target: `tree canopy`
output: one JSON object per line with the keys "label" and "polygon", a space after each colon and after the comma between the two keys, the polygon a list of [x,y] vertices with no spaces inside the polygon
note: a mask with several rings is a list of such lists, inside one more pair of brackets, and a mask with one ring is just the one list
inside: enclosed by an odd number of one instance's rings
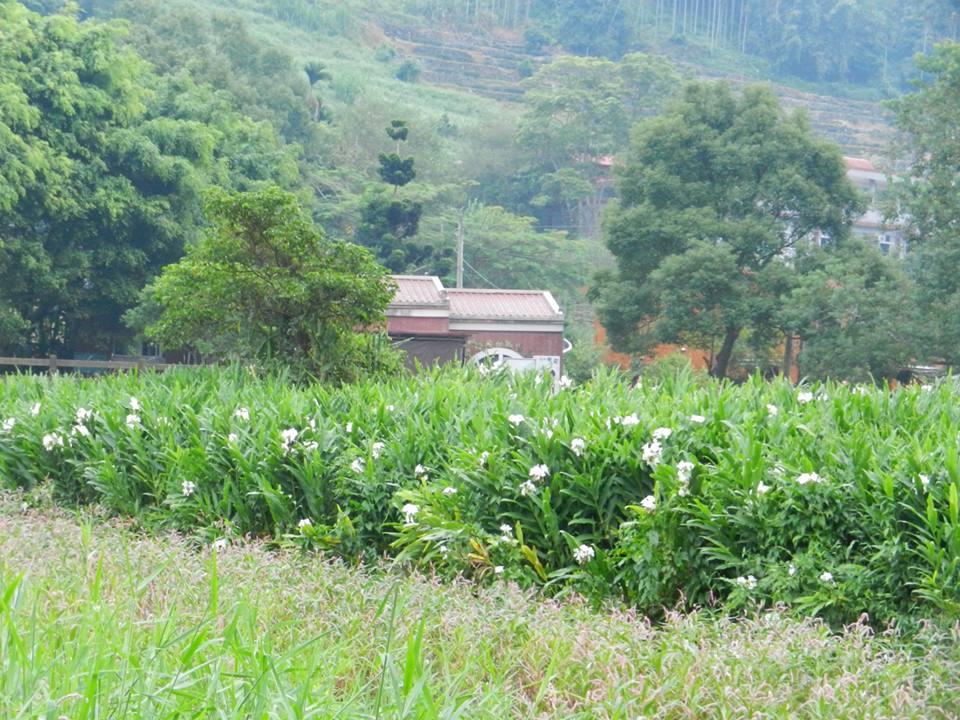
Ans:
{"label": "tree canopy", "polygon": [[917,59],[918,67],[926,73],[926,79],[918,84],[917,91],[891,104],[902,136],[902,151],[910,160],[910,174],[895,185],[895,198],[900,204],[912,244],[908,262],[916,282],[914,301],[923,312],[923,334],[928,357],[943,359],[953,366],[960,362],[960,280],[955,269],[960,265],[960,189],[957,184],[957,174],[960,167],[960,138],[957,134],[957,110],[960,105],[960,44],[951,43],[938,46],[930,56]]}
{"label": "tree canopy", "polygon": [[162,266],[179,258],[201,224],[200,191],[209,184],[246,190],[270,182],[293,188],[301,184],[296,156],[265,121],[260,123],[238,112],[232,98],[196,81],[187,71],[158,76],[124,41],[125,27],[117,23],[82,22],[69,13],[43,17],[10,0],[2,0],[0,9],[0,208],[6,220],[0,234],[0,344],[5,351],[27,354],[124,352],[134,336],[121,321],[122,314],[136,303],[139,291]]}
{"label": "tree canopy", "polygon": [[777,329],[776,310],[789,273],[789,256],[817,228],[841,243],[862,201],[847,177],[839,149],[812,136],[803,113],[784,114],[770,89],[753,85],[737,96],[726,83],[690,82],[662,115],[639,123],[617,182],[619,202],[610,209],[605,222],[605,241],[618,262],[616,270],[601,274],[591,292],[614,348],[635,353],[659,342],[692,342],[715,350],[715,374],[724,376],[736,342],[744,331],[771,336]]}
{"label": "tree canopy", "polygon": [[210,226],[180,262],[167,266],[145,294],[145,302],[155,316],[146,329],[149,336],[170,347],[190,347],[220,356],[278,362],[316,377],[339,380],[352,378],[357,370],[383,360],[363,333],[381,323],[394,289],[385,271],[367,250],[350,243],[327,240],[304,214],[295,197],[275,187],[255,192],[229,193],[219,189],[209,191],[205,210]]}
{"label": "tree canopy", "polygon": [[665,59],[634,53],[617,62],[602,59],[567,56],[556,59],[540,68],[533,77],[525,81],[524,110],[517,127],[516,144],[525,163],[523,171],[528,178],[532,196],[529,202],[546,217],[552,208],[561,211],[564,224],[575,224],[584,235],[591,235],[591,224],[604,199],[604,189],[600,180],[608,170],[600,164],[616,153],[627,143],[630,130],[634,123],[660,109],[679,82],[679,74]]}
{"label": "tree canopy", "polygon": [[195,225],[202,166],[210,161],[215,140],[204,125],[172,119],[150,120],[147,116],[148,95],[145,65],[131,52],[116,47],[116,28],[82,23],[69,16],[41,17],[8,0],[0,2],[0,207],[5,221],[0,229],[0,311],[5,332],[0,341],[8,350],[42,354],[74,350],[111,350],[124,332],[119,315],[134,303],[140,289],[157,268],[179,256]]}
{"label": "tree canopy", "polygon": [[399,0],[402,5],[435,20],[496,24],[526,30],[529,50],[536,51],[554,42],[572,53],[616,59],[626,53],[656,44],[683,54],[701,51],[731,50],[761,59],[779,74],[816,82],[837,82],[871,86],[884,92],[903,87],[914,74],[910,64],[915,53],[928,51],[935,41],[958,36],[957,0],[718,0],[492,0],[489,4],[470,0]]}
{"label": "tree canopy", "polygon": [[852,238],[840,246],[823,251],[808,252],[797,261],[798,271],[794,288],[783,296],[778,312],[781,324],[800,338],[802,349],[797,361],[804,376],[819,378],[838,377],[860,381],[897,377],[917,356],[918,309],[904,299],[911,296],[912,285],[902,263],[882,256],[877,248]]}

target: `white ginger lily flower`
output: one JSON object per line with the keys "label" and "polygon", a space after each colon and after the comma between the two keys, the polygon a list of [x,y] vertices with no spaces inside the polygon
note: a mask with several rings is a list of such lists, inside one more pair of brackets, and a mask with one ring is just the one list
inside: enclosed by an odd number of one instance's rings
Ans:
{"label": "white ginger lily flower", "polygon": [[668,439],[672,435],[673,431],[671,428],[662,427],[654,430],[652,434],[654,440],[658,441],[662,441]]}
{"label": "white ginger lily flower", "polygon": [[662,445],[656,440],[646,444],[642,448],[642,457],[643,461],[652,467],[655,467],[661,463],[662,459]]}
{"label": "white ginger lily flower", "polygon": [[591,546],[582,544],[574,551],[573,555],[574,559],[578,564],[583,565],[595,558],[595,549]]}
{"label": "white ginger lily flower", "polygon": [[417,524],[416,517],[420,510],[420,509],[416,504],[408,503],[401,508],[401,512],[404,516],[404,524],[407,526],[412,526]]}
{"label": "white ginger lily flower", "polygon": [[543,464],[532,466],[528,472],[528,476],[532,479],[539,481],[541,481],[548,477],[550,473],[548,466]]}

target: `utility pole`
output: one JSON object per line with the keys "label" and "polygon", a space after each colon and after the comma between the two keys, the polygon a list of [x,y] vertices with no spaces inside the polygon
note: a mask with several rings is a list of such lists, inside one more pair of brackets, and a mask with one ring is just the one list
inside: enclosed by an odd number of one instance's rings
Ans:
{"label": "utility pole", "polygon": [[464,252],[464,210],[461,209],[458,216],[457,231],[457,256],[456,279],[456,289],[463,289]]}

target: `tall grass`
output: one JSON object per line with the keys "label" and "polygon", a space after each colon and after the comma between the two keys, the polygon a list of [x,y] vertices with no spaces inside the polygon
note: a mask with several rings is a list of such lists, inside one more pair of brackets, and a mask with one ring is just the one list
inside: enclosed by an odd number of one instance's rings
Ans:
{"label": "tall grass", "polygon": [[352,562],[389,555],[449,577],[465,575],[481,582],[509,579],[602,597],[613,593],[654,615],[669,607],[726,603],[734,609],[783,602],[841,624],[867,613],[874,624],[960,610],[960,524],[958,520],[960,392],[952,379],[931,388],[882,389],[833,385],[795,389],[788,383],[704,384],[683,373],[633,390],[611,374],[559,393],[534,377],[516,378],[449,372],[341,388],[296,387],[281,377],[257,378],[241,368],[95,379],[8,377],[0,386],[0,420],[16,420],[0,438],[0,472],[6,484],[28,490],[47,484],[61,503],[99,505],[149,526],[191,531],[222,542],[249,535],[330,551]]}
{"label": "tall grass", "polygon": [[581,601],[543,602],[508,582],[484,587],[352,568],[243,542],[215,551],[178,536],[142,536],[82,519],[78,522],[49,508],[20,512],[20,499],[0,492],[0,715],[4,718],[270,719],[309,718],[537,718],[550,719],[742,717],[793,718],[957,718],[960,664],[957,637],[924,630],[906,644],[891,636],[875,636],[862,624],[835,635],[815,621],[798,621],[780,612],[761,613],[735,622],[699,614],[670,617],[659,627],[615,607],[597,614]]}

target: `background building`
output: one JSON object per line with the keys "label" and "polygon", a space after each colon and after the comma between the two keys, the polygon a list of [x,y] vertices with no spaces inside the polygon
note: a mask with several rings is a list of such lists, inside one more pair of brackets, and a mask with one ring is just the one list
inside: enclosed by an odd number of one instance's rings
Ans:
{"label": "background building", "polygon": [[486,359],[540,359],[559,368],[564,349],[564,314],[550,292],[539,290],[447,289],[435,276],[392,276],[399,289],[387,310],[387,332],[396,344],[406,350],[411,367],[417,360],[424,365],[452,362],[480,362]]}

